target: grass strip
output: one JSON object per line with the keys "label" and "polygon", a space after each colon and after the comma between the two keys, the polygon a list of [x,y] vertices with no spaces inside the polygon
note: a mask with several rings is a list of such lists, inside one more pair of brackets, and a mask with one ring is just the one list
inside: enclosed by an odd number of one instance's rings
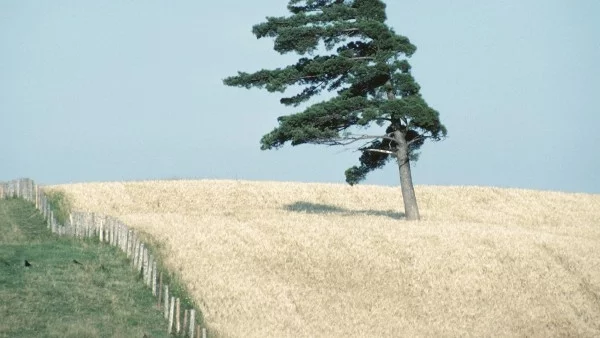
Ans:
{"label": "grass strip", "polygon": [[94,240],[84,241],[57,237],[49,232],[41,215],[30,203],[17,199],[0,200],[0,301],[0,337],[165,337],[167,324],[160,311],[155,309],[155,300],[149,289],[145,288],[141,279],[131,269],[125,254],[114,247],[103,245]]}

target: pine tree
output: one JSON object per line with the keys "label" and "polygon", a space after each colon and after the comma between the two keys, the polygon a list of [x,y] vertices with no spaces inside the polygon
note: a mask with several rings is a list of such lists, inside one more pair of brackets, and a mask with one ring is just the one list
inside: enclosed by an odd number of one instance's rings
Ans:
{"label": "pine tree", "polygon": [[224,80],[225,85],[249,88],[256,87],[272,92],[284,92],[289,86],[298,86],[303,89],[293,95],[280,98],[283,105],[296,107],[324,91],[334,91],[338,94],[329,100],[311,105],[298,113],[278,118],[279,126],[261,138],[261,149],[277,149],[288,142],[293,146],[303,144],[356,145],[361,154],[358,165],[345,171],[346,180],[351,186],[364,180],[369,172],[382,167],[392,158],[397,159],[406,218],[417,221],[420,217],[412,180],[410,162],[418,158],[418,151],[427,139],[438,141],[446,136],[446,128],[441,124],[438,112],[430,107],[421,96],[419,86],[411,74],[411,66],[407,60],[417,49],[406,37],[397,34],[386,23],[386,6],[381,0],[290,0],[288,6],[291,15],[286,17],[267,17],[265,22],[253,26],[253,33],[258,38],[274,38],[274,50],[282,54],[293,52],[299,55],[297,63],[286,67],[249,73],[241,72]]}

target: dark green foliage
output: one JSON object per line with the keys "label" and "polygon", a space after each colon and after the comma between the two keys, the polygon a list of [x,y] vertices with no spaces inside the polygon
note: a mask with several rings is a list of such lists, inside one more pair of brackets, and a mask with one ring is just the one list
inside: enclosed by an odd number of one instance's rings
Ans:
{"label": "dark green foliage", "polygon": [[[407,60],[417,49],[406,37],[396,34],[386,23],[385,4],[379,0],[291,0],[288,5],[291,15],[287,17],[268,17],[266,22],[255,25],[252,31],[257,38],[274,38],[274,49],[281,54],[293,52],[301,56],[295,64],[271,70],[262,70],[252,73],[238,72],[237,76],[228,77],[223,81],[227,85],[247,88],[258,87],[273,92],[285,92],[291,85],[303,88],[298,93],[284,96],[279,102],[288,106],[298,106],[324,91],[335,91],[338,95],[326,101],[309,106],[303,112],[278,118],[279,126],[261,138],[261,150],[279,148],[289,141],[291,145],[307,144],[347,145],[357,141],[368,142],[358,148],[361,152],[360,165],[346,170],[347,183],[354,184],[363,180],[369,172],[385,165],[392,156],[397,156],[399,137],[408,143],[409,159],[417,159],[417,152],[426,139],[439,140],[446,136],[446,129],[440,122],[438,112],[428,106],[420,94],[420,88],[411,74],[411,67]],[[381,131],[372,135],[364,135],[356,132],[370,128]]]}
{"label": "dark green foliage", "polygon": [[[351,185],[356,184],[365,179],[367,174],[371,171],[382,167],[387,163],[390,158],[388,154],[376,152],[372,152],[364,151],[359,159],[360,163],[360,166],[353,166],[345,171],[346,181]],[[368,144],[367,148],[372,149],[387,150],[391,148],[391,141],[386,139],[382,140],[375,140]]]}

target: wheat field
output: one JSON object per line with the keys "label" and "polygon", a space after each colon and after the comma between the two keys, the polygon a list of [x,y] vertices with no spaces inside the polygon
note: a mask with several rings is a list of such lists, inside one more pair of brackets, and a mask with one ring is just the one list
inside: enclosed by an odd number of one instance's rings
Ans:
{"label": "wheat field", "polygon": [[307,337],[490,336],[507,337],[600,336],[600,195],[563,193],[482,187],[416,186],[423,220],[419,223],[402,220],[400,188],[376,186],[215,180],[178,181],[156,181],[72,184],[49,187],[67,192],[77,210],[98,212],[115,216],[159,241],[168,267],[179,274],[203,312],[211,334],[218,337]]}

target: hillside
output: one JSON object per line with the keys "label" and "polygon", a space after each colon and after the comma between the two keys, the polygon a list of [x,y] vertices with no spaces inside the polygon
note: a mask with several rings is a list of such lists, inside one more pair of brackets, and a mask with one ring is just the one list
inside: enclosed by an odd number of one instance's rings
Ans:
{"label": "hillside", "polygon": [[162,249],[168,265],[179,273],[202,308],[210,333],[228,337],[457,336],[600,336],[600,195],[576,194],[479,187],[416,187],[424,221],[416,223],[405,222],[397,210],[402,205],[398,188],[323,184],[203,180],[199,181],[161,181],[75,184],[52,187],[66,191],[79,210],[94,211],[116,216],[131,226],[146,232],[165,244]]}
{"label": "hillside", "polygon": [[47,229],[45,220],[32,204],[19,199],[0,199],[0,337],[74,337],[166,337],[167,323],[160,312],[154,308],[155,301],[153,296],[130,268],[125,255],[114,248],[92,241],[82,241],[56,236]]}

